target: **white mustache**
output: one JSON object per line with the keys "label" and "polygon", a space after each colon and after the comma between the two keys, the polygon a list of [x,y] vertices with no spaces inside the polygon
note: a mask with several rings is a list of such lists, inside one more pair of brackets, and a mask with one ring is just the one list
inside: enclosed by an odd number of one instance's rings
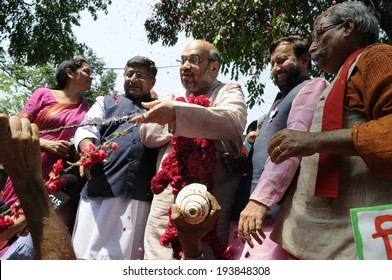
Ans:
{"label": "white mustache", "polygon": [[326,52],[324,47],[323,49],[319,49],[316,51],[311,53],[311,60],[315,62],[317,64],[321,56],[322,58],[325,54]]}

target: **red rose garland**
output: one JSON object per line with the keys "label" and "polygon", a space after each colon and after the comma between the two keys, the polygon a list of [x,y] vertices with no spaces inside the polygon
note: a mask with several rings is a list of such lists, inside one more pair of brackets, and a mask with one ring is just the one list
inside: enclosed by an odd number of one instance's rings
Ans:
{"label": "red rose garland", "polygon": [[[60,176],[68,171],[73,167],[81,165],[85,167],[89,167],[93,166],[96,162],[102,163],[106,162],[107,151],[103,149],[106,145],[110,149],[114,151],[119,149],[119,145],[113,142],[110,142],[95,148],[93,145],[89,145],[87,149],[81,151],[80,155],[80,159],[78,162],[74,163],[68,168],[64,170],[63,161],[60,159],[55,163],[53,165],[52,171],[50,172],[48,181],[44,182],[45,187],[49,195],[50,194],[57,193],[61,191],[61,187],[67,183],[67,180],[61,179]],[[20,206],[19,201],[16,201],[6,212],[0,214],[0,233],[5,231],[14,224],[13,220],[19,217],[19,215],[23,215],[23,210]]]}
{"label": "red rose garland", "polygon": [[[80,166],[89,167],[93,166],[97,162],[105,163],[106,161],[107,152],[105,148],[115,151],[120,148],[118,144],[113,141],[117,138],[123,136],[130,130],[134,128],[136,124],[129,127],[97,147],[91,145],[86,149],[81,151],[80,156],[80,160],[74,163],[68,163],[71,165],[65,170],[61,159],[56,162],[53,166],[53,168],[49,175],[49,179],[44,184],[48,194],[56,193],[61,191],[61,187],[67,183],[67,181],[60,178],[61,175],[68,172],[72,168]],[[9,207],[9,209],[0,214],[0,233],[5,231],[14,224],[13,220],[17,218],[19,215],[23,215],[23,210],[20,206],[19,200]],[[56,132],[64,129],[75,128],[77,127],[73,124],[72,126],[56,128],[57,129],[42,131],[46,133]],[[104,122],[87,124],[90,125],[100,125],[109,121],[114,121],[114,119],[108,119]],[[117,121],[123,119],[120,118],[115,120]],[[127,120],[130,116],[125,116]],[[80,127],[85,125],[77,125]]]}
{"label": "red rose garland", "polygon": [[[67,172],[69,169],[80,165],[84,167],[88,168],[92,167],[95,163],[103,163],[107,162],[106,159],[108,152],[101,146],[97,148],[93,145],[90,144],[86,149],[82,149],[80,153],[80,160],[76,163],[72,164],[68,169],[64,170],[63,163],[60,158],[53,166],[53,168],[49,175],[49,180],[44,184],[49,194],[57,193],[61,191],[61,186],[66,185],[67,181],[60,178],[62,174]],[[107,147],[112,150],[116,151],[119,147],[118,144],[114,143],[110,143]]]}
{"label": "red rose garland", "polygon": [[[171,140],[172,150],[162,162],[162,168],[153,178],[151,182],[151,189],[154,194],[160,194],[169,185],[171,185],[174,196],[184,187],[192,183],[200,183],[206,185],[209,192],[213,194],[213,181],[212,176],[216,166],[216,149],[213,141],[201,138],[188,138],[180,136],[173,136]],[[173,257],[179,260],[182,251],[180,243],[178,239],[176,229],[171,219],[171,208],[169,208],[169,218],[168,227],[165,232],[161,237],[160,244],[167,247],[171,244],[173,251]],[[217,259],[231,259],[230,253],[224,249],[222,242],[216,237],[216,229],[214,229],[203,238],[213,250]],[[205,107],[210,107],[210,101],[206,96],[202,95],[196,97],[191,93],[187,102]],[[186,102],[185,97],[178,97],[176,101]]]}

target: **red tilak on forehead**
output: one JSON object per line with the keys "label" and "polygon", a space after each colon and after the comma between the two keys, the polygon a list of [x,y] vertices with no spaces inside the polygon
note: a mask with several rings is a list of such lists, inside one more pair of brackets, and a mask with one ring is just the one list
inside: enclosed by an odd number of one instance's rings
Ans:
{"label": "red tilak on forehead", "polygon": [[[324,22],[321,22],[321,18],[318,23],[318,28],[321,29],[322,29],[325,24]],[[329,17],[330,15],[330,13],[326,13],[322,16],[325,18]]]}

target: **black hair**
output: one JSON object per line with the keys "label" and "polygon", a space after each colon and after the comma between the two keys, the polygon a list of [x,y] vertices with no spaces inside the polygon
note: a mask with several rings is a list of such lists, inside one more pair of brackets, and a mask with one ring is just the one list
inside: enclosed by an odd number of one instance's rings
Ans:
{"label": "black hair", "polygon": [[64,61],[57,67],[56,78],[57,83],[55,87],[53,88],[59,90],[64,89],[67,84],[69,78],[67,74],[67,69],[69,69],[74,73],[79,69],[81,68],[83,63],[85,63],[89,64],[87,60],[81,57],[75,57],[71,59]]}
{"label": "black hair", "polygon": [[141,56],[135,56],[127,61],[125,68],[125,72],[129,67],[145,67],[148,71],[149,74],[151,78],[155,78],[158,71],[156,67],[155,62],[148,58],[149,57]]}
{"label": "black hair", "polygon": [[258,127],[258,122],[259,121],[255,120],[251,122],[248,126],[246,130],[246,134],[248,134],[250,131],[251,128],[253,131],[256,131]]}
{"label": "black hair", "polygon": [[[277,40],[273,41],[269,49],[269,53],[271,58],[272,54],[278,46],[284,42],[287,42],[293,44],[293,51],[298,60],[304,54],[309,52],[309,49],[311,44],[307,39],[303,39],[298,36],[290,36],[288,37],[283,37]],[[309,58],[309,62],[308,66],[310,70],[311,67],[311,61]]]}

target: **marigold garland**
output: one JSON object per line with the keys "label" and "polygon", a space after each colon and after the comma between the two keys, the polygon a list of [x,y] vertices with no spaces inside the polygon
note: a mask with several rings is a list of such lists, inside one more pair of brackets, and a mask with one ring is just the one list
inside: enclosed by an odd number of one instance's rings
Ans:
{"label": "marigold garland", "polygon": [[[175,195],[184,187],[192,183],[200,183],[206,185],[209,192],[213,194],[213,181],[212,176],[216,166],[216,148],[213,141],[201,138],[188,138],[180,136],[173,136],[171,140],[172,150],[161,163],[162,168],[153,178],[151,182],[151,189],[154,194],[160,194],[166,189],[169,184],[172,188],[172,193]],[[171,245],[173,250],[173,258],[180,259],[182,250],[177,235],[175,226],[171,219],[171,208],[168,208],[169,218],[168,227],[165,232],[161,237],[160,244],[166,247]],[[215,228],[211,231],[203,238],[212,249],[217,259],[232,259],[230,251],[225,249],[216,234],[216,224]],[[188,102],[205,107],[210,107],[210,101],[205,95],[195,96],[190,93]],[[178,97],[176,101],[187,102],[183,97]]]}

